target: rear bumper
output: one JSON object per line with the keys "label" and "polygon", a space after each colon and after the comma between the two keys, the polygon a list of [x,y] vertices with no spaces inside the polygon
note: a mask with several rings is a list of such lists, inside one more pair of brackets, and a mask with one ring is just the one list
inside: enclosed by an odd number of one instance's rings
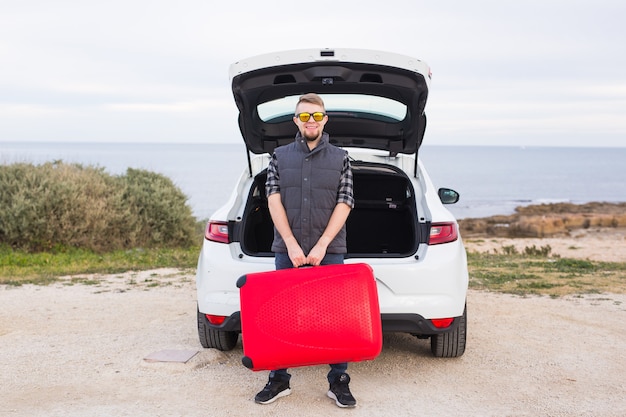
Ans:
{"label": "rear bumper", "polygon": [[[443,329],[435,328],[429,319],[449,318],[462,316],[467,297],[468,277],[466,255],[460,239],[455,242],[423,248],[419,261],[415,257],[380,259],[350,258],[345,263],[365,262],[371,265],[377,280],[378,297],[383,327],[383,331],[422,334],[436,334],[452,330],[456,325],[457,320],[449,327]],[[240,331],[239,312],[241,308],[238,289],[236,283],[238,278],[248,273],[276,270],[272,258],[254,258],[240,254],[238,244],[229,245],[205,242],[202,254],[199,258],[196,281],[198,306],[201,312],[227,317],[226,321],[215,329],[227,331]]]}
{"label": "rear bumper", "polygon": [[393,332],[410,333],[416,335],[430,335],[450,332],[454,330],[458,325],[460,317],[455,317],[451,325],[445,328],[438,328],[433,325],[431,321],[417,314],[381,314],[383,332]]}
{"label": "rear bumper", "polygon": [[240,313],[241,312],[237,311],[225,319],[223,323],[219,325],[215,325],[207,322],[205,325],[215,330],[237,332],[241,332],[241,324]]}
{"label": "rear bumper", "polygon": [[[449,332],[455,329],[458,325],[459,317],[455,318],[450,326],[443,328],[437,328],[432,324],[430,320],[424,318],[418,314],[381,314],[382,327],[383,332],[388,332],[409,333],[417,335],[431,335]],[[215,325],[207,323],[208,326],[216,330],[224,331],[241,332],[241,325],[240,312],[234,312],[231,316],[227,317],[221,325]]]}

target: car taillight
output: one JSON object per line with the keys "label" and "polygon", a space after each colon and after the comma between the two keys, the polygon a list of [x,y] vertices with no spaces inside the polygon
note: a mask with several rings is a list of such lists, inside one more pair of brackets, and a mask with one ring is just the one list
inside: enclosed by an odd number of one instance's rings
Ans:
{"label": "car taillight", "polygon": [[455,318],[443,318],[441,319],[432,319],[430,320],[434,326],[434,327],[439,328],[445,328],[449,327],[452,323],[454,319]]}
{"label": "car taillight", "polygon": [[220,316],[207,314],[205,315],[210,324],[219,325],[223,324],[226,318],[225,316]]}
{"label": "car taillight", "polygon": [[432,223],[430,231],[429,245],[434,245],[452,242],[458,240],[458,231],[456,223],[449,222],[445,223]]}
{"label": "car taillight", "polygon": [[229,238],[228,227],[228,223],[224,222],[208,222],[205,233],[205,238],[208,240],[223,243],[230,243]]}

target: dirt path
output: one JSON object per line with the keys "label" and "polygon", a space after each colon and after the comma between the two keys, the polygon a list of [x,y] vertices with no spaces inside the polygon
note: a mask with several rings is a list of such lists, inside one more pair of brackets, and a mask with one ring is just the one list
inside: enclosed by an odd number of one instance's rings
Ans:
{"label": "dirt path", "polygon": [[[535,297],[526,298],[470,291],[468,302],[469,326],[468,349],[463,357],[456,359],[432,359],[428,342],[406,335],[385,335],[383,352],[376,361],[351,364],[352,388],[359,406],[352,410],[339,409],[326,396],[326,366],[292,369],[292,395],[266,407],[253,403],[254,394],[266,383],[266,372],[254,373],[241,366],[241,345],[228,354],[201,348],[197,339],[195,319],[194,275],[165,270],[103,277],[99,286],[81,284],[0,288],[0,387],[0,416],[134,416],[333,416],[337,415],[366,416],[626,416],[626,361],[622,360],[626,347],[626,295],[594,295],[556,299]],[[146,355],[166,349],[200,351],[188,363],[145,362]]]}

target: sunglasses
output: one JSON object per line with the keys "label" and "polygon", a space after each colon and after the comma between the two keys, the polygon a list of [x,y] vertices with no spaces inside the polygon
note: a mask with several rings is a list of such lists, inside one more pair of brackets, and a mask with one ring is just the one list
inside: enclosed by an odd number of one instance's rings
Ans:
{"label": "sunglasses", "polygon": [[304,112],[296,115],[299,119],[300,121],[304,122],[308,122],[312,116],[314,121],[319,122],[321,122],[324,118],[326,114],[322,112],[315,112],[311,114],[311,113]]}

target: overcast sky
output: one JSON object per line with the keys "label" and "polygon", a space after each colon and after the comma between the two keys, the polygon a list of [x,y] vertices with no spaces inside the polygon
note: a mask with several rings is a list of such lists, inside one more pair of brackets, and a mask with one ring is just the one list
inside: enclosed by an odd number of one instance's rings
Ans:
{"label": "overcast sky", "polygon": [[427,1],[407,0],[314,1],[188,0],[114,0],[102,1],[72,0],[0,0],[0,142],[27,141],[241,143],[228,77],[228,65],[240,59],[275,51],[304,48],[345,47],[386,50],[419,58],[430,64],[433,75],[427,108],[428,122],[425,143],[434,145],[593,146],[626,146],[626,0]]}

